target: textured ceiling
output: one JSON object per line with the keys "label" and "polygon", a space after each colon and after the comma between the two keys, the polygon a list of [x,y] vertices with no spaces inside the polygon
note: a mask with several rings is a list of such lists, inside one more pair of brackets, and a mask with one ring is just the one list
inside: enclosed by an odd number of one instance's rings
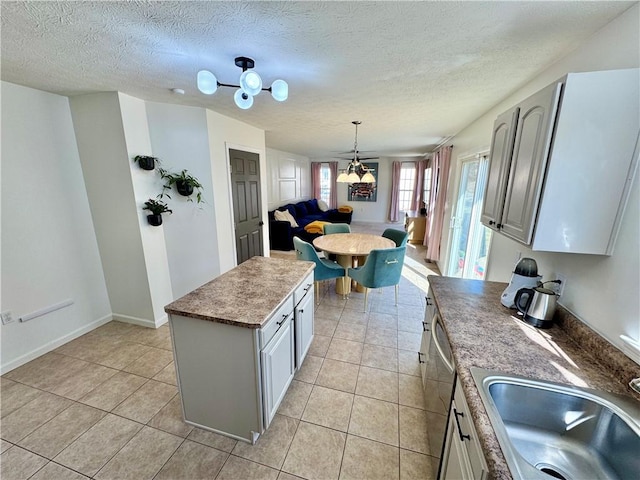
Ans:
{"label": "textured ceiling", "polygon": [[[359,148],[386,156],[422,154],[460,130],[542,70],[564,56],[636,2],[492,2],[199,2],[195,1],[175,2],[17,2],[1,1],[1,72],[3,80],[65,95],[117,90],[145,100],[205,107],[265,130],[268,147],[314,157],[329,157],[353,147],[353,120],[361,120]],[[239,110],[233,102],[234,89],[224,87],[211,97],[200,94],[195,85],[196,72],[206,67],[224,83],[236,83],[241,70],[234,65],[234,56],[251,56],[266,85],[281,77],[289,83],[289,100],[277,103],[266,93],[257,96],[252,110]],[[186,90],[184,95],[171,94],[172,87]]]}

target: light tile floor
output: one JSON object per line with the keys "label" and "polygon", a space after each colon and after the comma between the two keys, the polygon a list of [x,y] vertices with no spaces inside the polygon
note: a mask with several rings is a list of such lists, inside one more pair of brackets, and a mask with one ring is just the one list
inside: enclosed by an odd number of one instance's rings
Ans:
{"label": "light tile floor", "polygon": [[400,288],[399,306],[395,306],[393,287],[371,292],[369,310],[363,314],[363,294],[353,293],[347,301],[334,293],[334,282],[324,282],[316,312],[315,339],[301,369],[297,373],[271,426],[253,447],[185,424],[182,420],[168,326],[153,330],[117,322],[109,323],[1,377],[0,476],[3,480],[22,479],[284,479],[435,479],[439,452],[430,452],[429,427],[443,421],[438,414],[425,409],[417,359],[426,286],[425,274],[437,273],[433,266],[422,261],[419,246],[408,258]]}

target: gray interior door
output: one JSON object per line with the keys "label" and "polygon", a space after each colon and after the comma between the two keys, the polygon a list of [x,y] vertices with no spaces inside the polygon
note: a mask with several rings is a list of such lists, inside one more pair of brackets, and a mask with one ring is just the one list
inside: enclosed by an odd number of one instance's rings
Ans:
{"label": "gray interior door", "polygon": [[231,168],[231,177],[237,258],[238,265],[254,256],[263,256],[263,251],[261,205],[259,160],[259,154],[230,149],[229,152]]}

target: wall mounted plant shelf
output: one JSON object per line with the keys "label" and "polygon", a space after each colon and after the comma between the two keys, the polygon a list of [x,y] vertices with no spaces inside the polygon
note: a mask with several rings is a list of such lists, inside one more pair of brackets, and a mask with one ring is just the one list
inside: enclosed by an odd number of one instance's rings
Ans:
{"label": "wall mounted plant shelf", "polygon": [[152,156],[147,156],[139,155],[134,158],[134,162],[137,162],[141,169],[149,171],[154,170],[156,161],[158,160],[157,158]]}

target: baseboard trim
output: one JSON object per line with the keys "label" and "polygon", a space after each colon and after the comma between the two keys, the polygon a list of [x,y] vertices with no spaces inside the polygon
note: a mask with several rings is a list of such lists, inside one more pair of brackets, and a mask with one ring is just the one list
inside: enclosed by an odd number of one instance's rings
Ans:
{"label": "baseboard trim", "polygon": [[112,320],[112,315],[110,314],[105,316],[48,343],[0,366],[0,376],[39,357],[54,350],[59,347],[107,323]]}
{"label": "baseboard trim", "polygon": [[151,320],[122,314],[112,313],[113,320],[122,321],[120,322],[128,323],[149,328],[157,328],[163,325],[168,322],[168,317],[166,313],[161,317],[155,320]]}

